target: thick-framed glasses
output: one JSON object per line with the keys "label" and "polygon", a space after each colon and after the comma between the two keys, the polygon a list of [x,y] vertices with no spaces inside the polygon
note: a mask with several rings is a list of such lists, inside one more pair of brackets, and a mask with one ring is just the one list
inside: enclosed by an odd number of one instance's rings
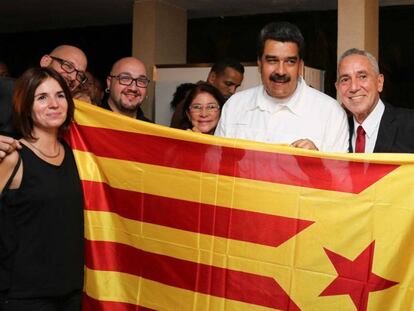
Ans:
{"label": "thick-framed glasses", "polygon": [[111,78],[114,78],[118,80],[121,85],[129,86],[132,85],[133,82],[135,82],[137,87],[146,88],[147,88],[148,85],[150,81],[147,77],[143,76],[139,76],[138,78],[132,78],[131,76],[127,75],[118,75],[116,76],[110,75]]}
{"label": "thick-framed glasses", "polygon": [[217,104],[208,104],[205,106],[204,106],[200,104],[193,104],[189,106],[191,112],[198,113],[200,113],[204,110],[202,109],[206,109],[207,112],[217,112],[220,108],[221,107]]}
{"label": "thick-framed glasses", "polygon": [[75,68],[74,65],[67,61],[57,57],[51,56],[50,55],[51,58],[59,63],[61,67],[65,72],[70,74],[71,73],[76,72],[76,80],[80,82],[81,85],[87,81],[87,77],[84,71],[80,71]]}

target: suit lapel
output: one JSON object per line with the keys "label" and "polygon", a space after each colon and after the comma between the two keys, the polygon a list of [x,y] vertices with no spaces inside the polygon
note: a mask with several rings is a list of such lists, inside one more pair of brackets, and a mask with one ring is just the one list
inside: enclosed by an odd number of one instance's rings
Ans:
{"label": "suit lapel", "polygon": [[385,109],[382,117],[380,123],[379,130],[376,142],[374,149],[374,153],[383,152],[391,152],[393,143],[395,141],[395,137],[397,133],[397,124],[394,122],[395,118],[395,113],[393,107],[385,103]]}
{"label": "suit lapel", "polygon": [[349,153],[353,153],[352,140],[352,139],[354,132],[354,123],[352,115],[350,116],[348,116],[349,132],[349,140],[348,151]]}

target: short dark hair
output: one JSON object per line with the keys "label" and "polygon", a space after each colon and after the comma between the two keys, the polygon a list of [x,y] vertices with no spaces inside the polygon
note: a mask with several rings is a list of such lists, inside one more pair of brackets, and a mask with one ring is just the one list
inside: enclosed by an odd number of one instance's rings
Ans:
{"label": "short dark hair", "polygon": [[259,34],[258,38],[257,47],[257,55],[259,59],[263,56],[264,48],[266,40],[272,40],[282,42],[291,42],[296,43],[298,47],[299,55],[300,59],[303,59],[304,55],[305,47],[305,42],[302,34],[299,28],[295,25],[291,23],[287,22],[272,22],[263,27]]}
{"label": "short dark hair", "polygon": [[198,94],[203,93],[207,93],[213,96],[218,103],[221,109],[225,103],[225,99],[219,90],[215,87],[208,83],[199,83],[191,90],[186,99],[184,103],[183,112],[183,120],[180,128],[185,129],[192,128],[192,125],[186,113],[187,112],[189,111],[192,102]]}
{"label": "short dark hair", "polygon": [[244,67],[240,62],[235,59],[231,58],[223,58],[214,63],[210,71],[215,73],[218,75],[224,73],[225,69],[229,67],[239,72],[239,73],[244,74],[245,69],[244,68]]}
{"label": "short dark hair", "polygon": [[177,87],[175,93],[173,94],[173,98],[170,104],[171,108],[175,109],[179,103],[183,101],[189,93],[191,89],[193,89],[196,85],[197,84],[189,83],[183,83],[178,86]]}
{"label": "short dark hair", "polygon": [[35,91],[46,79],[51,78],[57,81],[64,93],[67,101],[68,106],[66,119],[59,129],[59,136],[63,135],[65,131],[67,131],[72,121],[74,113],[74,104],[69,87],[68,87],[66,82],[62,76],[52,68],[43,67],[37,68],[38,67],[27,69],[16,82],[13,94],[14,112],[14,119],[16,128],[18,129],[24,138],[36,139],[33,135],[33,125],[32,113],[34,101]]}

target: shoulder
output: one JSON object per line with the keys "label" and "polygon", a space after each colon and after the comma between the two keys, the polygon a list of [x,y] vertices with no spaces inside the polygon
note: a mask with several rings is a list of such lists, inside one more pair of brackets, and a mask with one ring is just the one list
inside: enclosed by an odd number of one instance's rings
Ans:
{"label": "shoulder", "polygon": [[305,84],[304,89],[305,95],[313,98],[319,102],[323,103],[324,104],[331,104],[337,106],[339,106],[338,102],[333,98],[326,94]]}
{"label": "shoulder", "polygon": [[396,120],[399,125],[409,126],[414,128],[414,109],[412,109],[397,107],[391,105],[387,103],[384,103],[385,107],[383,120],[388,120],[391,122]]}
{"label": "shoulder", "polygon": [[256,99],[258,93],[262,88],[262,86],[257,86],[241,91],[240,91],[231,96],[226,102],[224,106],[225,111],[229,109],[233,110],[244,110],[249,106],[255,103],[255,99]]}
{"label": "shoulder", "polygon": [[305,84],[304,90],[305,96],[304,94],[304,99],[307,105],[310,104],[310,106],[313,111],[327,115],[336,115],[345,120],[347,118],[346,113],[342,106],[341,106],[337,100],[324,93],[320,92],[320,91],[306,85]]}

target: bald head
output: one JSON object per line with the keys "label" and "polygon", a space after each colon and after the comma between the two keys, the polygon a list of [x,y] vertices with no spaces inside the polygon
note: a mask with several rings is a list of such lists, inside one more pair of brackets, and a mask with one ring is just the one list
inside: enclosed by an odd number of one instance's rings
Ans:
{"label": "bald head", "polygon": [[87,67],[87,58],[84,52],[78,48],[74,46],[68,45],[61,45],[52,50],[49,54],[43,56],[40,61],[40,67],[49,67],[55,69],[66,81],[68,85],[72,91],[77,88],[84,78],[85,71]]}
{"label": "bald head", "polygon": [[[125,57],[115,62],[112,67],[110,75],[107,78],[107,87],[109,90],[109,96],[108,103],[112,111],[133,117],[136,117],[137,110],[145,98],[147,90],[148,79],[145,64],[135,57]],[[130,81],[130,85],[126,85],[126,81]],[[130,80],[135,78],[135,82]]]}
{"label": "bald head", "polygon": [[146,68],[143,62],[138,59],[134,57],[126,57],[120,59],[114,63],[111,69],[111,75],[117,75],[122,72],[134,71],[137,72],[139,71],[139,75],[142,75],[147,76],[146,72]]}

